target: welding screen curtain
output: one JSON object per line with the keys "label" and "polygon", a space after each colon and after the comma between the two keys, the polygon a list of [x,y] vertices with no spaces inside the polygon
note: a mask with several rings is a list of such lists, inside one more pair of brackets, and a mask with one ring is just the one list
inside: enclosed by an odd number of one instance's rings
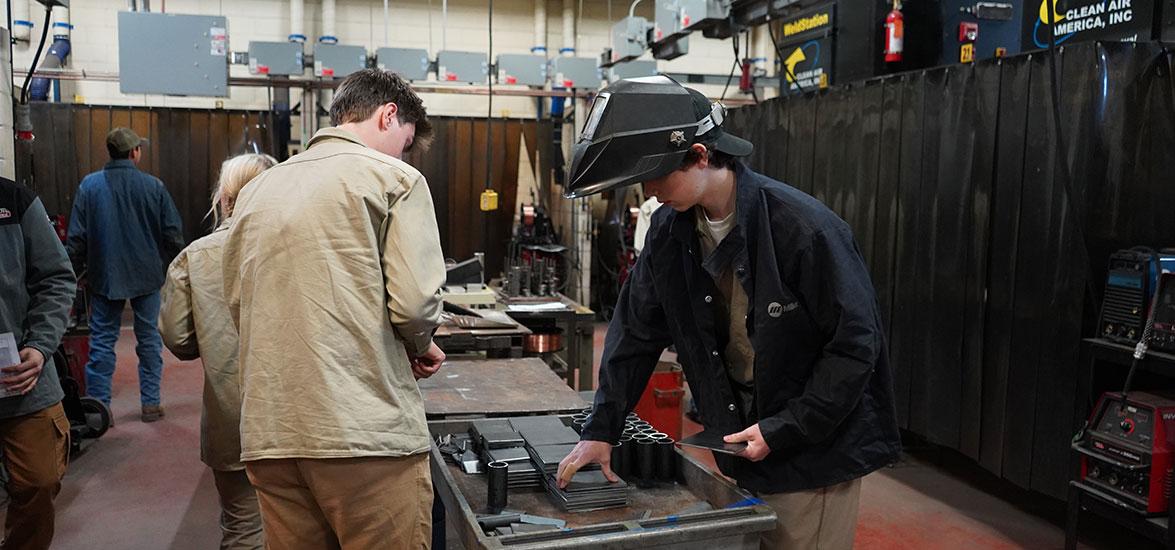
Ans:
{"label": "welding screen curtain", "polygon": [[[966,455],[986,469],[1019,486],[1062,498],[1073,470],[1069,441],[1088,413],[1091,390],[1080,339],[1091,335],[1110,252],[1137,245],[1175,246],[1175,88],[1173,56],[1159,44],[1085,43],[1066,46],[1058,55],[1061,147],[1054,130],[1047,51],[902,74],[802,95],[777,98],[731,112],[728,130],[757,144],[750,166],[821,199],[851,225],[876,287],[888,333],[901,428]],[[1074,195],[1065,192],[1066,176]]]}

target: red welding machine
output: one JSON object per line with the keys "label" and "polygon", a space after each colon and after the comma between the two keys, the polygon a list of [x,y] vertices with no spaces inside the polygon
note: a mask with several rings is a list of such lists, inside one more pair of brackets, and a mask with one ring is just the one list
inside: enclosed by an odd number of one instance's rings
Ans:
{"label": "red welding machine", "polygon": [[1073,444],[1073,448],[1081,454],[1081,480],[1104,491],[1122,504],[1143,514],[1154,515],[1167,513],[1172,487],[1175,456],[1172,448],[1175,443],[1175,400],[1171,396],[1132,391],[1124,403],[1120,393],[1105,393],[1099,400],[1085,432]]}

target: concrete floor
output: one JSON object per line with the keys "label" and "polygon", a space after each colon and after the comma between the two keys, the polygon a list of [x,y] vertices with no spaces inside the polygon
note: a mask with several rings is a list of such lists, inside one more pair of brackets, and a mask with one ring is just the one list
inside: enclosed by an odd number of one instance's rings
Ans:
{"label": "concrete floor", "polygon": [[[119,364],[115,379],[113,408],[117,425],[71,464],[60,496],[55,549],[189,550],[216,548],[218,543],[218,505],[211,475],[198,459],[201,374],[199,362],[180,362],[167,353],[162,393],[166,416],[162,421],[144,425],[138,418],[139,403],[132,334],[126,329],[118,346]],[[912,450],[901,463],[864,478],[856,547],[865,549],[1062,548],[1063,504],[1019,492],[951,453],[927,448]],[[1083,548],[1150,548],[1149,542],[1091,518],[1083,518]]]}

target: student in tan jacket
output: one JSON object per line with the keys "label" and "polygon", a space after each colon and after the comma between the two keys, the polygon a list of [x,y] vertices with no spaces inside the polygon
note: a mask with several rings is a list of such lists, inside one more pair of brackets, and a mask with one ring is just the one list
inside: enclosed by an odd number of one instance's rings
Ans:
{"label": "student in tan jacket", "polygon": [[441,312],[440,290],[446,275],[432,199],[424,176],[398,157],[432,132],[422,102],[403,79],[384,71],[366,70],[351,74],[340,85],[329,110],[334,127],[321,130],[311,140],[306,151],[263,173],[246,187],[238,199],[224,254],[224,291],[240,330],[240,368],[242,387],[242,459],[259,496],[268,548],[426,548],[430,545],[432,489],[427,451],[431,443],[416,379],[436,372],[445,356],[431,340]]}
{"label": "student in tan jacket", "polygon": [[162,292],[160,330],[164,343],[181,360],[202,359],[204,373],[203,406],[201,422],[201,460],[212,469],[221,505],[222,550],[261,550],[263,542],[261,519],[257,496],[247,477],[240,459],[240,386],[238,380],[238,337],[223,296],[222,250],[232,218],[235,201],[241,189],[260,173],[276,164],[276,160],[266,154],[244,154],[225,161],[213,196],[212,218],[217,222],[213,233],[194,242],[182,251],[170,266]]}

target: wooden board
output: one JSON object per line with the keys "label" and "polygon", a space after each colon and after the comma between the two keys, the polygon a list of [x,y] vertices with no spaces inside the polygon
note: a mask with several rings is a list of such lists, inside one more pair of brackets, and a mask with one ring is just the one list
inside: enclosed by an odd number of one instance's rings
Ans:
{"label": "wooden board", "polygon": [[426,413],[429,418],[443,418],[455,415],[475,415],[494,416],[579,411],[588,404],[539,358],[517,359],[482,359],[446,361],[439,372],[430,378],[420,381],[419,386],[424,398]]}

